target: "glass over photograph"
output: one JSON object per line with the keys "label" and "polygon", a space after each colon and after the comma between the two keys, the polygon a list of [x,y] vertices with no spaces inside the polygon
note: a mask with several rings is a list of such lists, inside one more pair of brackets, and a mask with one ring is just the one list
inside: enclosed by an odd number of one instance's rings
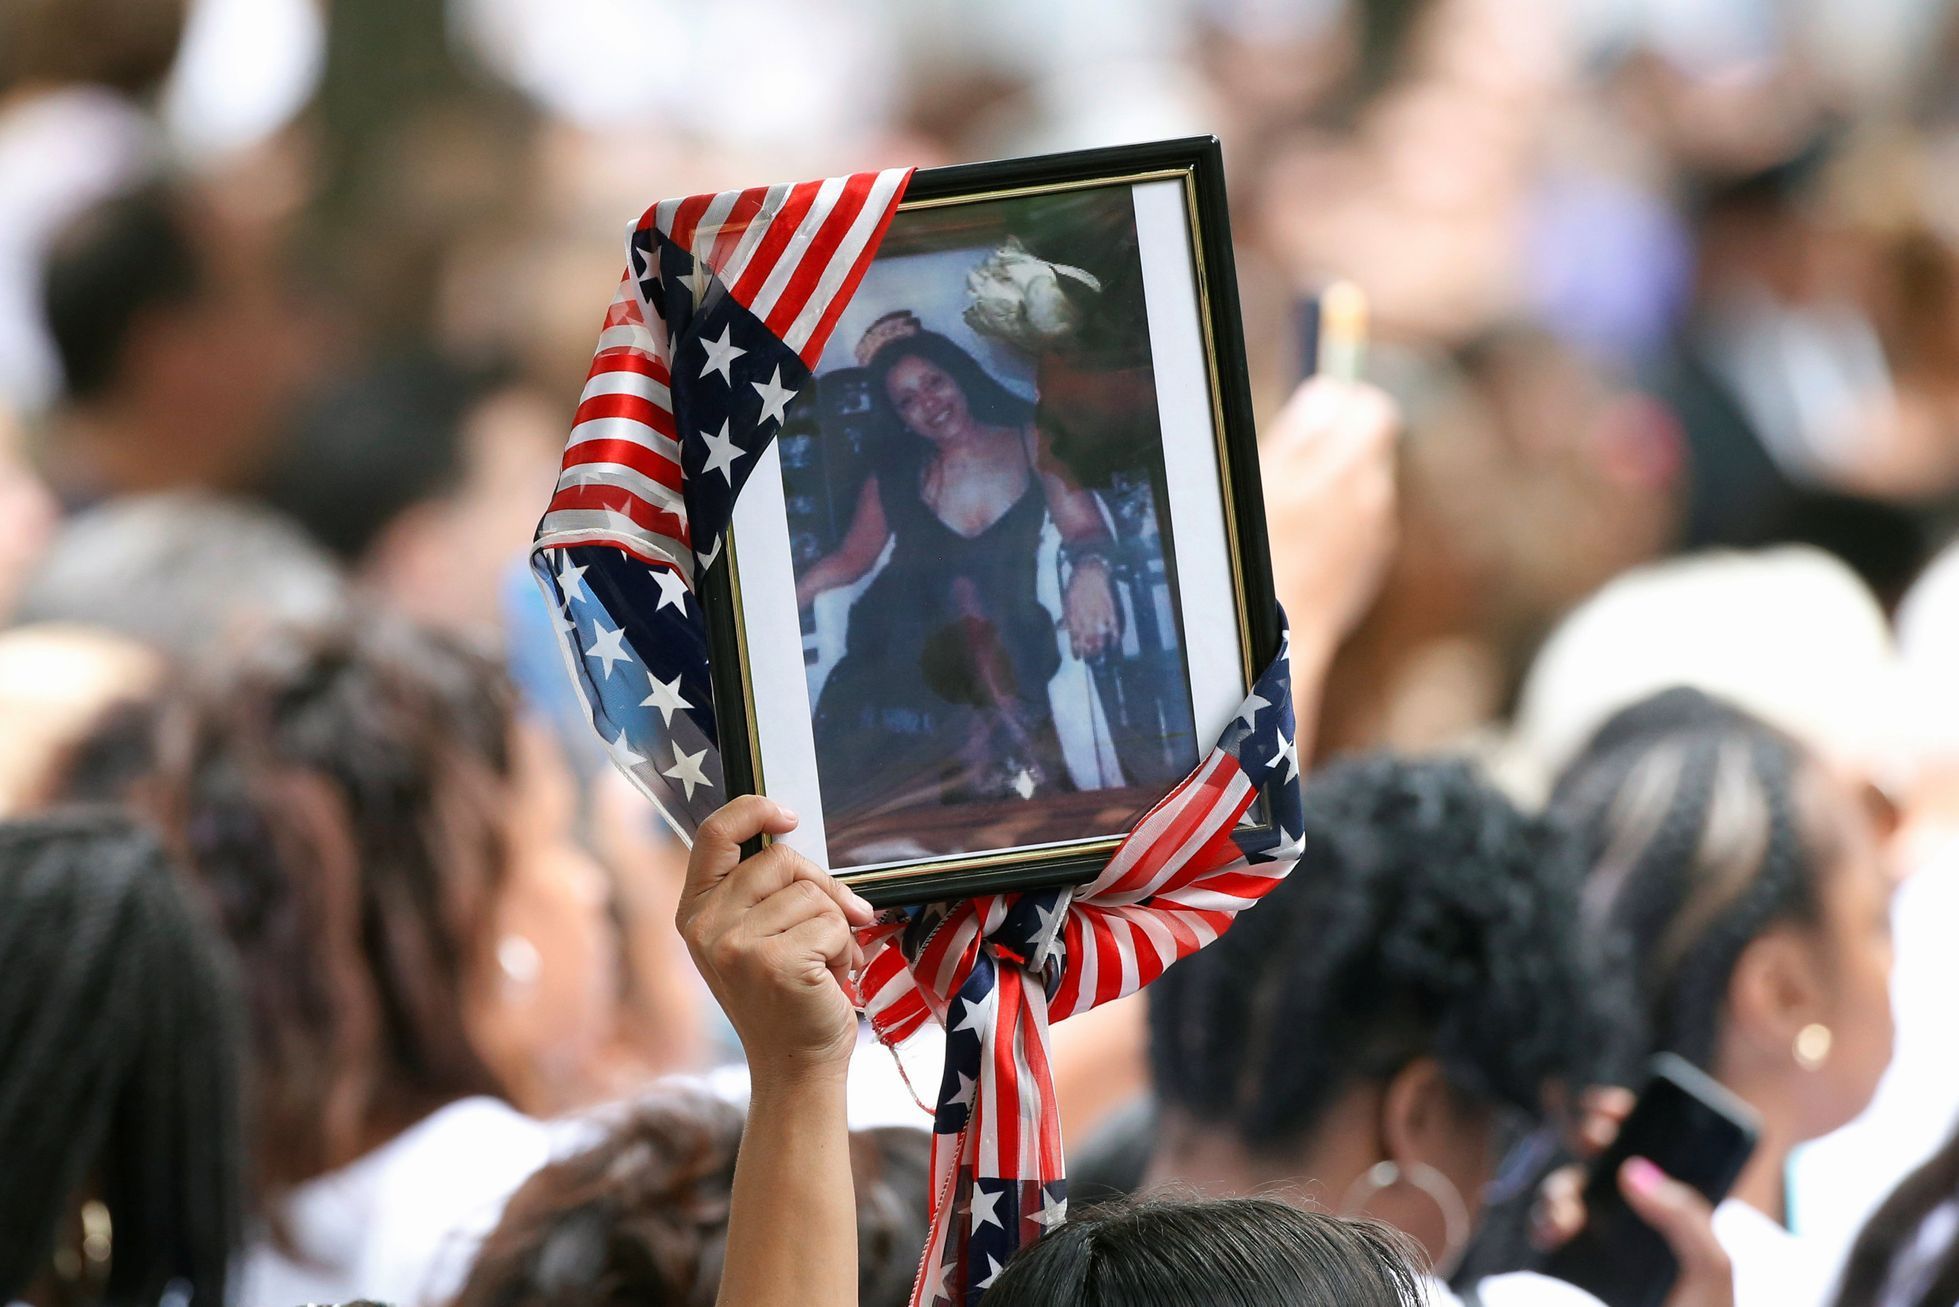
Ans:
{"label": "glass over photograph", "polygon": [[830,865],[837,870],[987,849],[1037,845],[1127,828],[1198,761],[1133,189],[1115,185],[901,211],[779,437],[782,477]]}

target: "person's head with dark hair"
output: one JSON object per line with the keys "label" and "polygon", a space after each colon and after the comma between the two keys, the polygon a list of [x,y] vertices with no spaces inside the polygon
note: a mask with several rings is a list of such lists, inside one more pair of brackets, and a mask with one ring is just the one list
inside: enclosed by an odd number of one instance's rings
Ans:
{"label": "person's head with dark hair", "polygon": [[598,872],[571,839],[569,781],[535,729],[513,719],[510,691],[487,658],[401,621],[363,611],[322,627],[273,632],[164,697],[155,725],[154,773],[135,784],[136,795],[160,817],[241,958],[252,1008],[261,1190],[266,1199],[353,1161],[450,1103],[482,1094],[538,1101],[561,1060],[573,1071],[609,1031],[613,955]]}
{"label": "person's head with dark hair", "polygon": [[1558,780],[1550,807],[1574,827],[1590,871],[1584,898],[1589,940],[1628,976],[1636,1009],[1634,1059],[1662,1051],[1678,1054],[1713,1074],[1762,1113],[1765,1136],[1737,1193],[1780,1218],[1782,1165],[1790,1147],[1847,1123],[1868,1104],[1891,1054],[1889,878],[1879,851],[1878,820],[1853,789],[1788,736],[1741,710],[1696,690],[1676,687],[1630,705],[1605,723]]}
{"label": "person's head with dark hair", "polygon": [[48,256],[42,285],[48,331],[61,363],[67,394],[75,403],[90,404],[107,398],[123,379],[139,337],[160,321],[188,311],[207,290],[207,273],[184,201],[163,187],[153,186],[108,199],[78,217],[57,239]]}
{"label": "person's head with dark hair", "polygon": [[862,1307],[901,1307],[908,1303],[923,1248],[928,1238],[932,1175],[930,1132],[910,1127],[891,1126],[852,1131],[850,1138],[851,1168],[857,1209],[859,1297]]}
{"label": "person's head with dark hair", "polygon": [[495,378],[490,372],[465,366],[424,346],[393,350],[335,385],[306,405],[272,475],[268,496],[344,562],[357,565],[395,517],[412,506],[450,490],[462,475],[465,452],[464,422],[470,408],[487,393]]}
{"label": "person's head with dark hair", "polygon": [[263,497],[294,520],[395,609],[451,629],[495,630],[499,617],[501,589],[514,562],[522,557],[535,527],[540,491],[558,475],[564,437],[561,411],[495,364],[469,364],[428,345],[397,346],[354,371],[308,402],[262,484]]}
{"label": "person's head with dark hair", "polygon": [[984,1298],[989,1307],[1417,1307],[1426,1300],[1415,1250],[1399,1233],[1382,1225],[1306,1211],[1266,1197],[1112,1204],[1070,1220],[1018,1254],[999,1274]]}
{"label": "person's head with dark hair", "polygon": [[246,1168],[241,1109],[243,1018],[223,943],[188,899],[159,842],[121,814],[76,808],[0,824],[0,1153],[6,1174],[0,1197],[0,1301],[155,1303],[173,1282],[189,1288],[191,1304],[225,1304],[228,1265],[242,1238]]}
{"label": "person's head with dark hair", "polygon": [[[643,1099],[594,1144],[539,1171],[511,1197],[495,1230],[484,1241],[454,1306],[466,1307],[713,1307],[722,1275],[733,1172],[744,1123],[742,1108],[699,1092],[674,1089]],[[925,1217],[929,1182],[929,1134],[912,1128],[854,1132],[850,1138],[851,1170],[857,1194],[860,1302],[867,1307],[898,1307],[907,1302],[927,1226]]]}
{"label": "person's head with dark hair", "polygon": [[224,243],[218,221],[181,188],[157,182],[104,200],[79,214],[53,236],[41,264],[43,318],[65,379],[66,420],[50,448],[51,475],[70,496],[83,499],[173,488],[237,489],[248,485],[266,451],[266,441],[305,361],[293,331],[296,317],[264,255],[248,242]]}
{"label": "person's head with dark hair", "polygon": [[1597,1070],[1597,1014],[1578,928],[1579,863],[1551,824],[1523,813],[1463,763],[1377,756],[1335,763],[1306,784],[1302,866],[1215,943],[1172,968],[1150,990],[1150,1064],[1162,1119],[1151,1177],[1244,1193],[1266,1184],[1303,1182],[1332,1210],[1377,1216],[1417,1239],[1446,1274],[1459,1259],[1498,1165],[1509,1126],[1537,1120],[1552,1101],[1567,1101]]}
{"label": "person's head with dark hair", "polygon": [[948,338],[932,331],[917,330],[897,334],[878,346],[869,363],[875,393],[886,400],[902,425],[912,434],[939,444],[959,437],[973,427],[1022,427],[1032,418],[1033,406],[994,379],[967,351]]}

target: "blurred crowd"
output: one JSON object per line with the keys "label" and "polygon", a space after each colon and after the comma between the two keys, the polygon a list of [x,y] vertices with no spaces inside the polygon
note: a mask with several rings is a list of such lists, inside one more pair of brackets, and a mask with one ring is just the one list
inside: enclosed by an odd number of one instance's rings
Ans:
{"label": "blurred crowd", "polygon": [[[1304,1172],[1334,1207],[1378,1159],[1354,1151],[1387,1087],[1455,1089],[1432,1166],[1474,1197],[1474,1240],[1418,1196],[1369,1204],[1460,1284],[1523,1266],[1531,1182],[1502,1187],[1485,1162],[1554,1114],[1544,1087],[1626,1079],[1630,1049],[1683,1051],[1764,1113],[1764,1151],[1715,1225],[1744,1304],[1826,1302],[1846,1265],[1844,1306],[1959,1303],[1959,1144],[1951,947],[1959,922],[1959,174],[1959,6],[1935,0],[761,0],[0,0],[0,987],[0,1169],[40,1183],[0,1182],[0,1292],[40,1304],[224,1292],[253,1307],[369,1296],[416,1302],[712,1301],[741,1119],[740,1045],[673,929],[687,859],[581,717],[525,559],[633,220],[652,200],[757,183],[1211,132],[1222,138],[1281,599],[1304,627],[1300,695],[1321,763],[1302,887],[1161,986],[1054,1032],[1061,1105],[1090,1182],[1125,1191],[1169,1180],[1245,1193]],[[901,1071],[865,1046],[850,1077],[851,1153],[863,1302],[904,1301],[924,1233],[924,1144]],[[1369,390],[1303,392],[1311,303],[1334,277],[1369,294]],[[1574,1007],[1584,968],[1614,955],[1624,975],[1623,1042]],[[1306,994],[1283,1015],[1262,1007],[1219,1017],[1220,994]],[[1810,931],[1822,952],[1754,947]],[[1270,1161],[1303,1139],[1305,1172]]]}

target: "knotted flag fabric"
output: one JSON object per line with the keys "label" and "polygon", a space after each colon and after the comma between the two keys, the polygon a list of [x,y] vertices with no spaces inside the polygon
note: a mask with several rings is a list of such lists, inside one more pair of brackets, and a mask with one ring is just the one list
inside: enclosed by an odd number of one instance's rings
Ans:
{"label": "knotted flag fabric", "polygon": [[[1292,870],[1303,822],[1287,656],[1282,648],[1208,758],[1132,828],[1099,876],[1081,887],[984,897],[919,909],[859,933],[868,957],[858,985],[864,1010],[880,1038],[895,1046],[933,1019],[947,1030],[946,1060],[936,1106],[933,1142],[934,1200],[931,1231],[913,1303],[976,1303],[1015,1250],[1066,1217],[1066,1185],[1058,1113],[1046,1054],[1049,1024],[1140,989],[1176,961],[1207,945]],[[1237,829],[1241,818],[1260,800],[1270,805],[1272,825],[1255,834]]]}
{"label": "knotted flag fabric", "polygon": [[[664,201],[647,210],[628,235],[627,268],[607,313],[555,487],[533,544],[532,569],[552,608],[567,666],[614,761],[687,837],[727,798],[717,750],[706,635],[695,579],[719,559],[735,500],[813,369],[902,199],[910,171],[888,171]],[[1301,819],[1288,655],[1284,644],[1208,757],[1134,826],[1098,877],[1079,888],[999,895],[887,913],[862,935],[868,957],[858,990],[877,1036],[893,1046],[935,1019],[948,1030],[947,1057],[935,1113],[933,1226],[913,1303],[976,1303],[1015,1249],[1066,1217],[1065,1171],[1047,1052],[1048,1024],[1136,990],[1212,939],[1292,869]],[[1239,825],[1258,804],[1263,821]]]}

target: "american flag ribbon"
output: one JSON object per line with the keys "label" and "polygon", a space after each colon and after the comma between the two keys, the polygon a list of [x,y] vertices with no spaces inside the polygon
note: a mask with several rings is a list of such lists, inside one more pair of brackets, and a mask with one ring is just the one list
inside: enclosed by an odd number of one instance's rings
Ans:
{"label": "american flag ribbon", "polygon": [[[947,1031],[946,1058],[934,1117],[932,1226],[913,1305],[976,1303],[1016,1249],[1067,1217],[1066,1184],[1057,1108],[1047,1054],[1049,1024],[1141,989],[1175,962],[1208,944],[1288,874],[1299,856],[1302,815],[1287,643],[1282,647],[1208,757],[1135,825],[1100,874],[1083,886],[977,898],[914,909],[859,933],[868,958],[858,983],[863,1007],[880,1039],[894,1046],[933,1020]],[[1240,819],[1263,798],[1271,823],[1240,830]]]}
{"label": "american flag ribbon", "polygon": [[533,540],[531,568],[552,608],[566,665],[613,760],[686,839],[726,799],[712,706],[706,629],[695,586],[696,573],[717,561],[736,498],[811,372],[872,259],[910,180],[911,169],[892,170],[662,201],[645,211],[628,233],[626,269],[608,310],[574,420],[557,484]]}
{"label": "american flag ribbon", "polygon": [[[551,607],[567,667],[612,758],[686,839],[726,797],[715,732],[706,631],[695,578],[718,561],[737,496],[810,375],[901,202],[911,171],[893,170],[663,201],[647,210],[628,233],[627,267],[606,315],[555,487],[532,544],[531,568]],[[1300,799],[1287,648],[1283,645],[1207,759],[1137,823],[1097,878],[1083,886],[944,903],[890,913],[863,933],[868,962],[858,984],[863,1008],[880,1039],[895,1045],[933,1020],[947,1028],[947,1054],[935,1116],[932,1229],[913,1303],[975,1303],[1016,1249],[1066,1217],[1065,1171],[1048,1054],[1047,1024],[1135,991],[1215,937],[1289,872],[1299,853]],[[1240,820],[1260,802],[1266,819],[1241,829]]]}

